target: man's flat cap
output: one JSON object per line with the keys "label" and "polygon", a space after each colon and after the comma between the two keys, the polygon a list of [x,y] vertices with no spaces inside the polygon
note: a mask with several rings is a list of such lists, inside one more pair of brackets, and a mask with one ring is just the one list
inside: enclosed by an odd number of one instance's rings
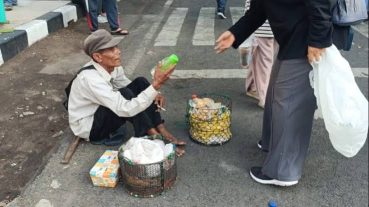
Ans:
{"label": "man's flat cap", "polygon": [[83,47],[86,54],[91,57],[93,53],[94,53],[100,50],[109,48],[117,46],[123,38],[124,37],[113,37],[109,32],[104,29],[99,29],[94,32],[87,37],[84,41],[84,43]]}

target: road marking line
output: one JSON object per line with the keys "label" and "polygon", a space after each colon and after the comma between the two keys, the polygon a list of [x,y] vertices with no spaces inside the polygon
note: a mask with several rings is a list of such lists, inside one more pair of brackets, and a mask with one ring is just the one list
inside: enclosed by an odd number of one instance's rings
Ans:
{"label": "road marking line", "polygon": [[214,45],[215,41],[214,28],[215,12],[215,8],[213,7],[202,7],[200,11],[196,25],[192,42],[193,45],[201,46],[205,46]]}
{"label": "road marking line", "polygon": [[245,8],[241,7],[230,7],[230,10],[233,24],[235,24],[243,15],[244,17]]}
{"label": "road marking line", "polygon": [[151,42],[155,33],[157,31],[161,21],[162,21],[167,11],[172,4],[174,0],[167,0],[162,11],[160,13],[155,20],[155,23],[151,26],[149,30],[144,37],[143,41],[141,41],[141,44],[137,46],[138,49],[134,51],[134,55],[131,57],[135,57],[131,59],[130,60],[125,67],[125,71],[127,75],[131,75],[134,71],[140,62],[144,55],[147,47]]}
{"label": "road marking line", "polygon": [[355,77],[361,77],[368,78],[368,68],[352,68],[352,71]]}
{"label": "road marking line", "polygon": [[367,22],[363,22],[365,23],[362,23],[358,25],[353,26],[352,28],[364,36],[368,38],[368,26]]}
{"label": "road marking line", "polygon": [[187,14],[188,8],[176,8],[169,17],[158,36],[155,41],[154,47],[155,46],[176,46],[177,41],[185,18]]}
{"label": "road marking line", "polygon": [[[240,78],[244,79],[245,78],[248,71],[249,70],[243,69],[199,69],[197,70],[175,70],[171,76],[171,79],[188,79],[192,78],[197,79],[225,79],[236,78]],[[352,68],[353,73],[355,77],[361,77],[368,78],[368,68]]]}
{"label": "road marking line", "polygon": [[247,70],[245,69],[200,69],[198,70],[175,70],[171,76],[171,79],[179,79],[200,78],[206,78],[210,79],[215,78],[223,78],[227,79],[228,78],[245,78]]}

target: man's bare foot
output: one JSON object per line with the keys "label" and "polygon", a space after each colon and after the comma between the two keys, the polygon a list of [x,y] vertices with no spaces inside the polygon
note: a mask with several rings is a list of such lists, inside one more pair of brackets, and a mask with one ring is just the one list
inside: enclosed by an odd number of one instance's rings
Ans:
{"label": "man's bare foot", "polygon": [[148,135],[154,135],[161,134],[154,128],[150,128],[147,132]]}
{"label": "man's bare foot", "polygon": [[159,124],[161,125],[158,125],[157,129],[162,136],[167,140],[172,143],[178,146],[181,146],[186,145],[186,142],[182,140],[176,138],[167,130],[166,129],[163,124]]}
{"label": "man's bare foot", "polygon": [[185,148],[184,150],[185,146],[181,145],[183,146],[177,146],[176,149],[176,155],[179,157],[183,156],[185,153]]}
{"label": "man's bare foot", "polygon": [[178,146],[185,146],[187,143],[184,141],[180,139],[173,137],[167,137],[162,134],[164,138],[173,144],[177,145]]}

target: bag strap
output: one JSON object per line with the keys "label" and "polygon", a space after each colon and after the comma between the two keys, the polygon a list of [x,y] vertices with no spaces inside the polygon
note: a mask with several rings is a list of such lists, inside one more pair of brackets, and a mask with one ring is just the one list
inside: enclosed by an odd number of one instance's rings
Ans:
{"label": "bag strap", "polygon": [[63,102],[64,109],[65,108],[68,112],[68,102],[71,89],[71,87],[73,83],[73,82],[76,78],[82,71],[94,69],[96,70],[96,69],[93,65],[90,65],[86,66],[80,69],[75,75],[72,79],[67,86],[64,91],[65,91],[66,98]]}

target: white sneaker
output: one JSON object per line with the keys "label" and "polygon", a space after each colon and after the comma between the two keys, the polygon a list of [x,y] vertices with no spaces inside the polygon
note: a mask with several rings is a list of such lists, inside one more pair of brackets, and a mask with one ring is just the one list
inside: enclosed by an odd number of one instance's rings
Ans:
{"label": "white sneaker", "polygon": [[298,182],[298,180],[294,181],[282,181],[274,179],[271,178],[261,173],[261,167],[252,167],[250,171],[250,176],[251,174],[252,179],[259,183],[264,184],[274,185],[281,186],[289,186],[296,185]]}
{"label": "white sneaker", "polygon": [[222,19],[226,19],[227,18],[222,12],[218,12],[217,15],[218,17]]}
{"label": "white sneaker", "polygon": [[98,22],[101,23],[107,23],[108,21],[106,16],[99,15],[98,18]]}

